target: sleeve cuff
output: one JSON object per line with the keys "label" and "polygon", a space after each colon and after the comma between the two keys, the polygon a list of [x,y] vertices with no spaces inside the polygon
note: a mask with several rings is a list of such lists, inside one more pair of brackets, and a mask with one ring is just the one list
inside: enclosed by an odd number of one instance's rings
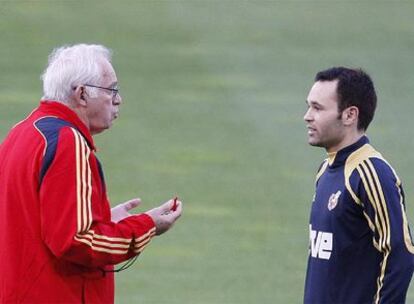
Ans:
{"label": "sleeve cuff", "polygon": [[137,254],[141,253],[150,242],[156,232],[155,224],[151,217],[144,213],[142,214],[134,215],[127,218],[122,221],[133,229],[134,233],[133,251]]}

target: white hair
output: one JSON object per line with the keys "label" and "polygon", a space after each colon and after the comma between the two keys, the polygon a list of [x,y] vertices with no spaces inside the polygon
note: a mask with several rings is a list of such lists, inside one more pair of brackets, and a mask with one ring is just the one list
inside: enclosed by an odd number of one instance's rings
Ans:
{"label": "white hair", "polygon": [[[70,46],[64,46],[54,49],[49,56],[48,65],[41,77],[43,81],[43,99],[58,101],[67,103],[73,91],[77,86],[85,84],[99,85],[101,81],[102,71],[102,60],[107,60],[111,62],[112,51],[102,45],[86,44],[77,44]],[[93,92],[96,92],[91,88]]]}

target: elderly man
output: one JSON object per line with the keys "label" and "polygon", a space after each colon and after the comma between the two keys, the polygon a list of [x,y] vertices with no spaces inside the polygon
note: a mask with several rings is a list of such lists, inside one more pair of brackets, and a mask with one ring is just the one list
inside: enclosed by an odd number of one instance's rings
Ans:
{"label": "elderly man", "polygon": [[0,147],[0,303],[7,303],[109,303],[114,302],[114,290],[113,265],[130,259],[140,254],[148,244],[153,236],[167,231],[180,216],[182,209],[181,202],[171,200],[158,207],[138,215],[132,215],[127,212],[139,204],[140,199],[133,199],[110,210],[102,168],[95,154],[96,150],[92,136],[110,128],[117,116],[122,99],[117,88],[117,78],[111,63],[110,51],[103,46],[81,44],[57,49],[49,56],[49,63],[43,75],[44,96],[39,105],[28,117],[13,127]]}

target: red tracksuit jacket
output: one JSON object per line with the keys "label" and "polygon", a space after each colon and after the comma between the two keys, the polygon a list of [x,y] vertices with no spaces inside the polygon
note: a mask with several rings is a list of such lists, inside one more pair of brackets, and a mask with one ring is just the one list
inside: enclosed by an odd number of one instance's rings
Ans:
{"label": "red tracksuit jacket", "polygon": [[58,102],[42,101],[39,107],[32,112],[25,120],[14,126],[0,147],[0,303],[114,303],[114,274],[106,271],[113,269],[112,265],[126,260],[140,253],[149,242],[155,233],[154,221],[146,214],[131,216],[116,224],[111,222],[110,205],[107,198],[102,169],[96,157],[93,140],[88,130],[75,113],[66,106]]}

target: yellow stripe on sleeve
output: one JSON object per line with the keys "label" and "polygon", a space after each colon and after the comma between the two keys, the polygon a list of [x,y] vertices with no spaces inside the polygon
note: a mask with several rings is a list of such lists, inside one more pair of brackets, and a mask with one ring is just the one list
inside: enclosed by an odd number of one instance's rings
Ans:
{"label": "yellow stripe on sleeve", "polygon": [[379,178],[375,169],[371,161],[367,159],[367,162],[371,170],[374,179],[374,183],[375,183],[377,187],[375,188],[378,190],[379,200],[380,204],[381,204],[384,215],[385,221],[385,225],[387,229],[387,234],[385,239],[384,240],[384,249],[386,245],[390,251],[391,249],[391,234],[389,215],[388,209],[383,191]]}
{"label": "yellow stripe on sleeve", "polygon": [[77,132],[77,131],[72,128],[71,129],[74,134],[75,142],[76,166],[76,190],[77,196],[76,194],[77,204],[77,231],[78,233],[82,231],[81,214],[81,202],[80,171],[80,153],[79,138]]}
{"label": "yellow stripe on sleeve", "polygon": [[[357,169],[362,181],[369,200],[375,212],[374,218],[375,226],[379,236],[379,238],[378,243],[381,248],[381,241],[383,237],[383,229],[381,225],[379,220],[379,216],[378,207],[376,201],[375,201],[371,192],[370,186],[364,171],[361,167],[362,166],[358,166]],[[375,239],[375,234],[374,237]]]}

